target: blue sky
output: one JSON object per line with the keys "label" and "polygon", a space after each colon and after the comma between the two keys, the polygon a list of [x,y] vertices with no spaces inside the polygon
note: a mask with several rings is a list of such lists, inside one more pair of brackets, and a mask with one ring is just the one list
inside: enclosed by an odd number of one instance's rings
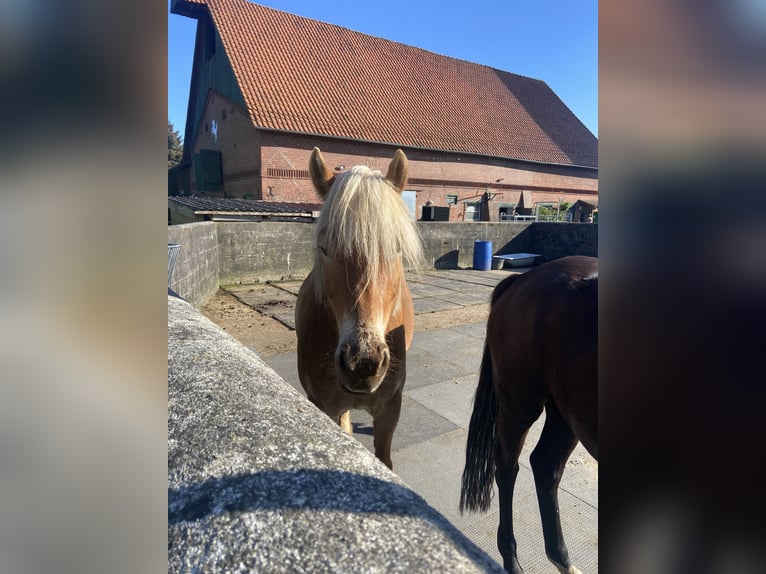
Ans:
{"label": "blue sky", "polygon": [[[514,2],[503,0],[464,2],[445,2],[441,0],[324,0],[320,2],[309,0],[260,0],[259,4],[457,58],[545,81],[591,132],[598,136],[598,0]],[[196,21],[185,17],[168,14],[168,118],[183,137],[187,106]]]}

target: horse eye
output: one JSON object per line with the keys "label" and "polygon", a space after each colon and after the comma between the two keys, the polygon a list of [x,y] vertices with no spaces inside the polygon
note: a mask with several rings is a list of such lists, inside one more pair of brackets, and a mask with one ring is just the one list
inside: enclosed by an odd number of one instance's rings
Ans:
{"label": "horse eye", "polygon": [[322,255],[327,256],[327,252],[325,248],[321,246],[318,246],[319,249],[322,254]]}

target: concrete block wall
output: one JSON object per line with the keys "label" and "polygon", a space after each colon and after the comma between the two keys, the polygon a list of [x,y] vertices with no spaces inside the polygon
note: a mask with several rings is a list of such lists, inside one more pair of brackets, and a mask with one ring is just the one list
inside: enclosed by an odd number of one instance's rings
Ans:
{"label": "concrete block wall", "polygon": [[[264,222],[207,222],[170,226],[168,240],[182,245],[174,270],[172,289],[194,305],[199,305],[221,285],[281,280],[304,277],[313,267],[313,224],[297,222]],[[598,256],[598,225],[545,222],[417,222],[423,240],[426,264],[429,268],[442,269],[470,268],[473,264],[474,243],[478,240],[492,240],[493,254],[524,252],[540,254],[539,263],[569,255]]]}
{"label": "concrete block wall", "polygon": [[[569,255],[582,255],[598,257],[598,224],[576,224],[556,222],[536,222],[530,226],[528,239],[530,247],[534,253],[539,253],[543,256],[537,261],[540,263]],[[507,254],[512,251],[502,251]],[[513,251],[519,251],[514,247]]]}
{"label": "concrete block wall", "polygon": [[217,291],[219,284],[218,256],[219,248],[217,228],[217,224],[212,222],[202,222],[168,227],[168,243],[177,243],[181,245],[174,267],[170,288],[195,306],[201,305],[211,295]]}
{"label": "concrete block wall", "polygon": [[[457,222],[418,222],[418,228],[423,239],[426,263],[437,269],[445,269],[468,268],[472,267],[473,259],[474,242],[478,240],[491,240],[493,245],[493,252],[497,253],[500,248],[507,245],[516,238],[525,233],[532,224],[523,222],[508,222],[500,223],[478,222],[463,223]],[[520,247],[517,251],[523,251]]]}
{"label": "concrete block wall", "polygon": [[314,225],[300,222],[218,222],[218,242],[219,284],[250,283],[259,281],[278,280],[307,274],[313,266],[313,238]]}
{"label": "concrete block wall", "polygon": [[418,222],[418,228],[423,239],[427,264],[432,264],[437,269],[471,268],[473,264],[474,242],[478,240],[492,240],[493,255],[522,252],[540,254],[537,264],[568,255],[598,256],[598,244],[597,239],[598,225],[590,224],[579,225],[566,223],[526,222],[476,222],[468,223],[446,222]]}
{"label": "concrete block wall", "polygon": [[501,567],[383,465],[371,453],[277,375],[255,355],[182,300],[168,296],[168,573],[286,572],[403,572],[502,573]]}

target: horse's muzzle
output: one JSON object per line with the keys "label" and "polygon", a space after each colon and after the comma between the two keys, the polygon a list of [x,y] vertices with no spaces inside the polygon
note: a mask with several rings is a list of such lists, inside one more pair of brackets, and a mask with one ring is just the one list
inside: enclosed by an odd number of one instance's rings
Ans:
{"label": "horse's muzzle", "polygon": [[385,344],[377,345],[366,352],[361,352],[357,346],[346,343],[340,346],[336,354],[336,360],[340,382],[344,389],[355,394],[368,394],[373,392],[379,387],[387,372],[390,362],[390,352]]}

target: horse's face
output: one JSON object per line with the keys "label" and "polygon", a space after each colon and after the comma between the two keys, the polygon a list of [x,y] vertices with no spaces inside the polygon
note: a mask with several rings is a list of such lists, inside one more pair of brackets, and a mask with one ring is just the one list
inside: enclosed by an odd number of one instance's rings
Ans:
{"label": "horse's face", "polygon": [[323,266],[322,276],[325,299],[337,322],[338,344],[335,353],[335,364],[339,382],[348,392],[365,394],[374,392],[382,382],[389,369],[391,357],[386,337],[391,319],[399,312],[402,272],[385,274],[372,281],[365,281],[364,265],[358,259],[341,256],[322,244],[320,239],[319,248]]}
{"label": "horse's face", "polygon": [[336,179],[325,163],[319,150],[314,148],[309,165],[313,185],[325,203],[317,225],[315,271],[316,291],[335,317],[338,333],[335,361],[338,380],[344,389],[351,393],[366,394],[374,392],[384,380],[391,362],[391,354],[385,335],[397,325],[404,282],[402,259],[403,250],[409,262],[420,257],[419,237],[399,196],[405,185],[407,176],[407,158],[397,149],[386,176],[359,165]]}

